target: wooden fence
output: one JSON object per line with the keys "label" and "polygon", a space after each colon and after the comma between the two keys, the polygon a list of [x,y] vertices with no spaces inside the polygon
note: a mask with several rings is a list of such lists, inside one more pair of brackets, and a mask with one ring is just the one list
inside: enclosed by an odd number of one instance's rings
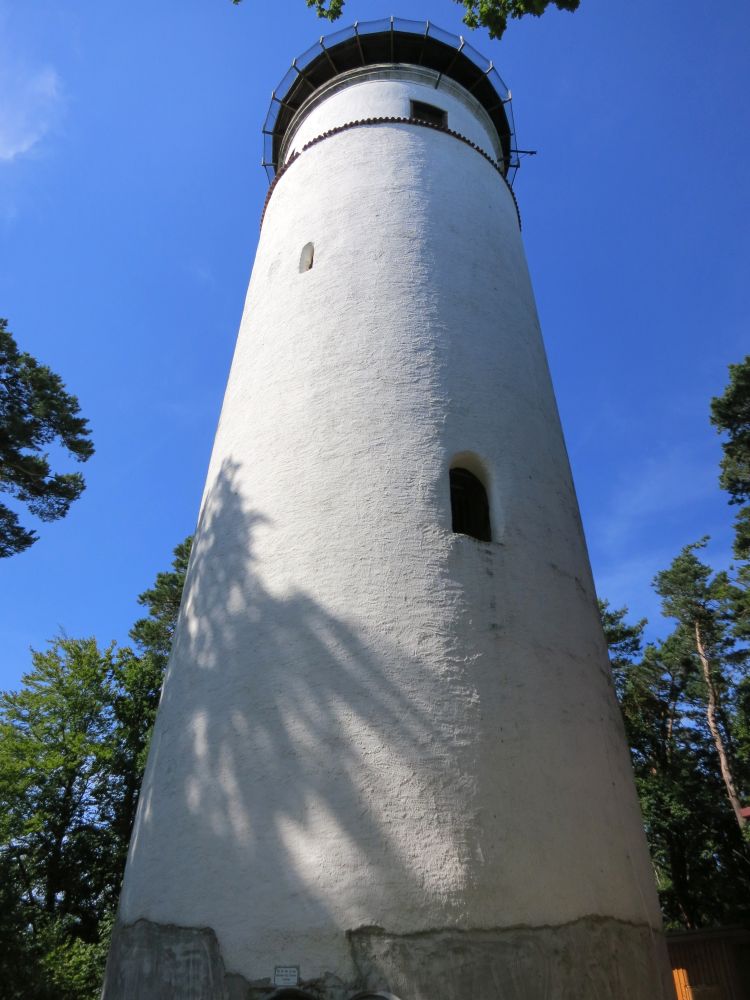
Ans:
{"label": "wooden fence", "polygon": [[691,931],[668,933],[667,942],[677,1000],[750,1000],[750,930],[735,928],[703,931]]}

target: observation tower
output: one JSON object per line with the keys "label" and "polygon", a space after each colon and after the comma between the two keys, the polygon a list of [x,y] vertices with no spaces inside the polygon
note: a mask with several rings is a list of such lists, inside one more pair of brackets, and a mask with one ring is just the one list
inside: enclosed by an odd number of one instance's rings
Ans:
{"label": "observation tower", "polygon": [[510,184],[518,162],[509,93],[493,66],[462,39],[426,23],[390,19],[350,27],[320,40],[294,63],[275,92],[264,128],[266,166],[271,182],[247,299],[207,478],[185,591],[135,824],[103,996],[108,1000],[657,1000],[672,996],[655,888],[576,502],[522,245],[518,210]]}

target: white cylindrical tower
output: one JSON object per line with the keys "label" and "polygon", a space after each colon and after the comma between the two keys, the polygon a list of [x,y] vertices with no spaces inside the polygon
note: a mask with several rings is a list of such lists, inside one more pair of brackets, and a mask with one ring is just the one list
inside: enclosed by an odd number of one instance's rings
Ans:
{"label": "white cylindrical tower", "polygon": [[105,999],[310,997],[325,1000],[394,996],[401,1000],[653,1000],[669,996],[655,889],[575,498],[507,174],[513,155],[506,92],[495,71],[470,46],[428,25],[388,20],[340,32],[308,51],[282,82],[267,122],[269,168],[275,170],[202,504],[178,629],[165,683],[132,842],[105,988]]}

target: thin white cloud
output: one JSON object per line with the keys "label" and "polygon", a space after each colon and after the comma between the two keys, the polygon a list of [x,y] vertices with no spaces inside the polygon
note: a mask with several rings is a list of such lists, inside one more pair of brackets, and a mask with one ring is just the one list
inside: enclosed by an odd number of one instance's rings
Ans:
{"label": "thin white cloud", "polygon": [[[661,600],[653,589],[652,582],[657,573],[668,568],[683,546],[696,539],[688,539],[668,545],[646,548],[633,553],[632,557],[615,560],[602,559],[599,567],[594,567],[597,595],[607,599],[614,608],[628,606],[632,620],[644,617],[648,618],[647,638],[651,640],[667,634],[675,624],[661,615]],[[706,550],[698,552],[698,558],[716,570],[727,569],[732,561],[731,549],[724,544],[710,543]]]}
{"label": "thin white cloud", "polygon": [[721,507],[723,502],[718,491],[716,458],[713,452],[694,450],[681,445],[657,453],[625,470],[608,491],[609,499],[592,519],[588,535],[597,591],[616,607],[628,605],[634,618],[645,616],[650,620],[649,638],[666,633],[671,626],[660,617],[660,600],[651,585],[656,573],[668,567],[684,545],[696,541],[705,534],[718,536],[699,557],[717,569],[728,567],[731,555],[724,528],[717,524],[715,502]]}
{"label": "thin white cloud", "polygon": [[186,271],[197,283],[207,286],[216,286],[216,279],[212,269],[208,264],[198,260],[193,260],[186,263],[184,267]]}
{"label": "thin white cloud", "polygon": [[600,514],[594,525],[597,544],[606,550],[616,552],[629,547],[645,523],[656,523],[673,511],[684,510],[715,494],[717,490],[716,458],[712,455],[707,457],[696,455],[683,446],[645,460],[637,467],[630,468],[627,475],[622,475],[613,495],[611,505]]}
{"label": "thin white cloud", "polygon": [[613,561],[603,560],[598,572],[595,567],[596,590],[599,596],[608,600],[613,607],[629,606],[632,618],[644,616],[658,626],[660,618],[660,601],[650,584],[657,573],[668,566],[678,552],[669,546],[656,549],[648,549],[634,554],[632,558]]}
{"label": "thin white cloud", "polygon": [[0,162],[11,162],[34,149],[56,124],[62,110],[63,94],[60,76],[51,65],[29,68],[20,59],[10,57],[4,46],[0,46]]}

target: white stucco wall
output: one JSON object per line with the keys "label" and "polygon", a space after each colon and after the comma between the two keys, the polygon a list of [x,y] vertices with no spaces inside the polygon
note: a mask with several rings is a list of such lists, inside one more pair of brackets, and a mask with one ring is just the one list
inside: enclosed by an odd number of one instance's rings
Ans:
{"label": "white stucco wall", "polygon": [[[305,978],[328,972],[352,976],[345,930],[374,924],[396,933],[448,927],[473,928],[555,925],[598,914],[659,927],[657,902],[574,495],[513,202],[501,177],[479,153],[449,135],[409,125],[377,125],[346,130],[306,150],[278,181],[265,218],[210,467],[176,642],[164,690],[122,896],[120,917],[215,929],[227,967],[251,979],[272,975],[274,964],[301,964]],[[302,121],[296,144],[350,115],[401,114],[408,95],[427,100],[417,83],[367,80],[334,94]],[[451,532],[448,470],[453,456],[466,450],[479,457],[488,478],[494,539],[487,544]],[[299,274],[300,250],[312,240],[315,266]],[[479,118],[449,125],[469,134],[486,128]]]}
{"label": "white stucco wall", "polygon": [[408,66],[392,67],[364,67],[337,77],[310,97],[292,121],[285,137],[282,153],[282,163],[312,139],[340,125],[367,117],[411,117],[411,100],[427,103],[446,111],[448,127],[474,142],[496,161],[502,156],[498,135],[489,117],[477,100],[456,82],[426,67]]}

